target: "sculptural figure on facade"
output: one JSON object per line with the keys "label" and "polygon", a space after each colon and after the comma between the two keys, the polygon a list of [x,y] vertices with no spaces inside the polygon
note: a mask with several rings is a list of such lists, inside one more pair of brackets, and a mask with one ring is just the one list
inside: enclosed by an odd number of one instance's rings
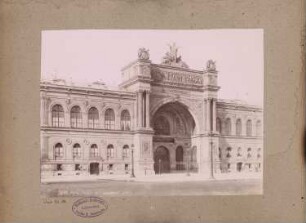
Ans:
{"label": "sculptural figure on facade", "polygon": [[210,60],[207,61],[207,66],[206,67],[208,71],[216,71],[216,62],[210,59]]}
{"label": "sculptural figure on facade", "polygon": [[138,51],[138,59],[143,60],[149,60],[150,55],[149,54],[149,50],[144,48],[140,48]]}
{"label": "sculptural figure on facade", "polygon": [[188,66],[183,60],[182,62],[181,56],[178,56],[178,49],[175,43],[171,44],[169,44],[169,52],[166,52],[166,54],[163,58],[162,60],[162,64],[166,64],[171,66],[175,66],[179,67],[188,68]]}

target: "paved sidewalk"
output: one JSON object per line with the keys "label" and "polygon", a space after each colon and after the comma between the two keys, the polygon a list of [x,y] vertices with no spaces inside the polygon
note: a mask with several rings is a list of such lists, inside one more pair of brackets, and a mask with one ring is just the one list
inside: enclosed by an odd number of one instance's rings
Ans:
{"label": "paved sidewalk", "polygon": [[[42,179],[42,183],[46,183],[69,182],[79,182],[100,181],[124,181],[149,182],[184,182],[201,181],[222,180],[245,179],[245,176],[227,176],[217,175],[213,178],[208,178],[198,174],[191,173],[188,177],[186,173],[174,173],[170,174],[139,176],[134,177],[136,178],[131,178],[130,175],[110,175],[88,176],[55,176],[51,178],[46,179]],[[260,178],[260,175],[256,174],[248,175],[247,179],[256,179]]]}

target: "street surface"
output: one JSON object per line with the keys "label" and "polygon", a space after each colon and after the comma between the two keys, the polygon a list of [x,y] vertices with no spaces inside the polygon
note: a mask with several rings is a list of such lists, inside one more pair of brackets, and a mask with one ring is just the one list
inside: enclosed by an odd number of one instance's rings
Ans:
{"label": "street surface", "polygon": [[194,195],[237,195],[258,194],[262,194],[262,181],[258,179],[217,180],[195,181],[182,181],[178,182],[160,181],[153,181],[149,182],[139,181],[128,178],[123,180],[101,179],[93,181],[65,182],[54,182],[41,184],[41,193],[43,197],[69,196],[146,196],[165,196],[178,195],[182,196],[187,195],[191,196]]}

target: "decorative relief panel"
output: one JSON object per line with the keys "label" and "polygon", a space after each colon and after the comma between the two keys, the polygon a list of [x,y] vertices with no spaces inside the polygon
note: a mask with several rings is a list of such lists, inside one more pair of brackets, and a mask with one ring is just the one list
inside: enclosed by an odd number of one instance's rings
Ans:
{"label": "decorative relief panel", "polygon": [[89,145],[90,143],[88,140],[84,139],[84,143],[85,145]]}
{"label": "decorative relief panel", "polygon": [[73,141],[69,138],[67,138],[66,141],[69,146],[72,142]]}
{"label": "decorative relief panel", "polygon": [[142,143],[142,156],[145,157],[149,157],[151,153],[150,142],[144,141]]}

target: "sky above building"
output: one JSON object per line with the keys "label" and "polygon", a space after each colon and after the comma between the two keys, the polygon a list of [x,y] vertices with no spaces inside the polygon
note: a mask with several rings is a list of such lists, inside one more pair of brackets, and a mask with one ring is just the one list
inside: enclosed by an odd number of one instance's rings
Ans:
{"label": "sky above building", "polygon": [[41,78],[49,80],[55,78],[59,78],[64,79],[68,82],[87,84],[100,80],[111,86],[117,86],[121,81],[121,68],[133,61],[137,59],[138,49],[143,47],[149,49],[151,63],[161,64],[162,58],[169,49],[168,44],[176,43],[178,49],[178,53],[191,69],[202,70],[206,68],[206,62],[210,59],[216,61],[217,69],[219,73],[218,78],[219,85],[221,88],[219,92],[219,98],[224,99],[241,100],[251,104],[263,106],[264,84],[263,35],[263,30],[259,29],[246,29],[240,30],[225,29],[221,30],[80,30],[42,31]]}

